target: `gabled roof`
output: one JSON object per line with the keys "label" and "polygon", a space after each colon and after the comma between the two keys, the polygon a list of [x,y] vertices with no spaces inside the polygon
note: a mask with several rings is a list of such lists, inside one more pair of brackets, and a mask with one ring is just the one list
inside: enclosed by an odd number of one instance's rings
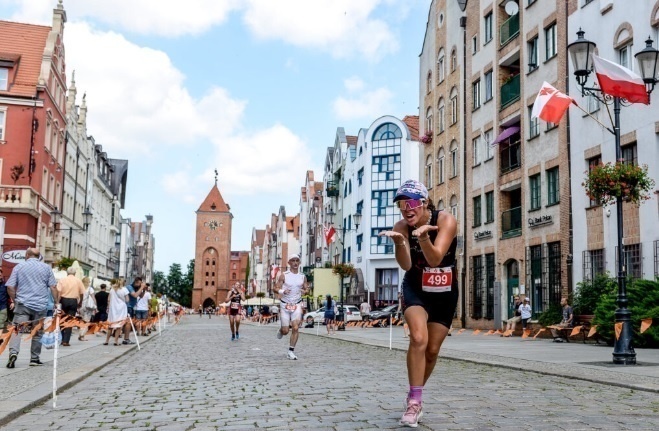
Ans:
{"label": "gabled roof", "polygon": [[410,137],[412,141],[419,141],[419,116],[413,115],[407,115],[402,120],[407,126],[410,132]]}
{"label": "gabled roof", "polygon": [[264,230],[257,229],[256,232],[256,243],[259,245],[263,245],[264,240],[266,231]]}
{"label": "gabled roof", "polygon": [[197,211],[198,212],[230,212],[230,207],[225,203],[217,186],[217,184],[215,184]]}
{"label": "gabled roof", "polygon": [[46,41],[52,27],[5,21],[0,20],[0,56],[6,61],[13,61],[16,74],[8,85],[8,91],[0,91],[0,94],[5,94],[26,97],[30,97],[36,95],[36,88],[41,70],[42,58],[46,45]]}
{"label": "gabled roof", "polygon": [[358,136],[346,135],[346,139],[348,144],[351,145],[356,145],[358,141]]}

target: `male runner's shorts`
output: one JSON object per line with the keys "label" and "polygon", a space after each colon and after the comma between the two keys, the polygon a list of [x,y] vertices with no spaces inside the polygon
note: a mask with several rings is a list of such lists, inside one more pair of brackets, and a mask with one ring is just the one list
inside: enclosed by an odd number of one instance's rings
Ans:
{"label": "male runner's shorts", "polygon": [[302,303],[292,304],[282,303],[280,309],[280,315],[281,325],[285,327],[289,326],[291,322],[296,321],[300,321],[302,318]]}
{"label": "male runner's shorts", "polygon": [[403,313],[409,306],[422,306],[428,314],[428,323],[438,323],[450,329],[456,309],[459,293],[457,282],[454,269],[453,274],[453,281],[450,292],[436,293],[427,292],[422,290],[420,277],[410,276],[409,272],[405,275],[402,285],[402,305]]}

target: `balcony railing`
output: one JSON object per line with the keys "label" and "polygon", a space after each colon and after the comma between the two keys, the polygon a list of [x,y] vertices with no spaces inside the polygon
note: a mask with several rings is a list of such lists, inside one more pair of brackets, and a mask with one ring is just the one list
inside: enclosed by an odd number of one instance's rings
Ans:
{"label": "balcony railing", "polygon": [[327,184],[326,193],[328,197],[338,197],[339,193],[338,182],[330,181],[328,181]]}
{"label": "balcony railing", "polygon": [[39,217],[38,203],[39,197],[36,191],[29,186],[0,186],[0,211],[7,212],[28,213],[35,217]]}
{"label": "balcony railing", "polygon": [[515,37],[519,34],[519,12],[518,14],[513,15],[508,19],[501,24],[500,28],[500,44],[503,45]]}
{"label": "balcony railing", "polygon": [[509,238],[521,235],[522,227],[522,214],[521,207],[517,207],[502,212],[502,238]]}
{"label": "balcony railing", "polygon": [[521,143],[519,140],[519,136],[514,143],[505,142],[500,145],[500,170],[501,176],[505,174],[521,167]]}
{"label": "balcony railing", "polygon": [[505,83],[501,87],[500,94],[501,106],[502,110],[503,108],[520,99],[520,73],[511,78]]}

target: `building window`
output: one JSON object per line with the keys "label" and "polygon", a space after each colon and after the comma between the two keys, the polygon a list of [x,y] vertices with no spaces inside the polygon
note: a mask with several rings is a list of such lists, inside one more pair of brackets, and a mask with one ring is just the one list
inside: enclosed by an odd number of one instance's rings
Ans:
{"label": "building window", "polygon": [[443,210],[445,209],[444,202],[442,199],[440,199],[437,205],[437,209],[439,210]]}
{"label": "building window", "polygon": [[533,117],[532,114],[533,106],[529,106],[528,108],[529,122],[529,139],[535,138],[535,137],[539,136],[540,132],[539,131],[539,120],[537,117]]}
{"label": "building window", "polygon": [[593,280],[598,276],[604,274],[605,272],[604,249],[600,249],[596,250],[584,250],[582,254],[583,258],[583,277],[584,281],[588,281]]}
{"label": "building window", "polygon": [[451,72],[453,72],[456,70],[457,66],[457,56],[455,48],[451,51]]}
{"label": "building window", "polygon": [[494,319],[494,294],[495,272],[495,257],[494,253],[490,253],[485,255],[485,276],[486,294],[487,292],[486,301],[486,313],[485,317],[488,319]]}
{"label": "building window", "polygon": [[485,103],[493,98],[493,73],[491,69],[490,71],[486,72],[484,76],[485,80]]}
{"label": "building window", "polygon": [[433,182],[432,179],[432,160],[431,156],[428,156],[426,161],[425,172],[425,184],[428,184],[428,187],[432,187]]}
{"label": "building window", "polygon": [[537,36],[527,42],[528,69],[529,73],[533,71],[539,67],[538,62],[538,38]]}
{"label": "building window", "polygon": [[440,83],[444,81],[445,71],[445,57],[443,47],[439,52],[438,56],[437,65],[437,69],[438,83]]}
{"label": "building window", "polygon": [[492,159],[494,156],[494,146],[491,144],[493,140],[493,130],[491,129],[484,133],[484,143],[486,151],[486,161]]}
{"label": "building window", "polygon": [[359,170],[357,174],[358,178],[358,185],[361,186],[363,182],[364,170],[364,168],[359,169]]}
{"label": "building window", "polygon": [[473,165],[476,166],[480,164],[481,163],[480,144],[480,138],[478,137],[474,139],[473,139],[472,143],[473,147]]}
{"label": "building window", "polygon": [[6,126],[6,112],[4,109],[0,108],[0,141],[4,141],[5,137],[4,133]]}
{"label": "building window", "polygon": [[358,252],[362,250],[363,234],[359,234],[358,236],[357,234],[356,240],[357,250]]}
{"label": "building window", "polygon": [[483,271],[483,256],[473,256],[471,268],[472,270],[472,280],[473,302],[472,317],[475,319],[481,319],[483,316],[483,300],[486,295],[485,294]]}
{"label": "building window", "polygon": [[530,199],[530,210],[535,210],[540,209],[541,205],[541,188],[540,173],[529,177]]}
{"label": "building window", "polygon": [[445,129],[445,108],[444,99],[440,98],[438,106],[438,130],[441,134]]}
{"label": "building window", "polygon": [[490,192],[485,193],[486,209],[486,223],[490,223],[494,221],[494,192],[490,191]]}
{"label": "building window", "polygon": [[480,195],[478,196],[473,198],[473,227],[477,227],[481,225],[481,197]]}
{"label": "building window", "polygon": [[451,144],[450,150],[451,160],[451,178],[457,177],[458,173],[458,148],[457,143],[458,142],[454,141]]}
{"label": "building window", "polygon": [[8,69],[6,68],[0,68],[0,91],[6,91],[8,88]]}
{"label": "building window", "polygon": [[547,248],[548,266],[547,271],[543,270],[545,278],[548,282],[548,286],[549,290],[548,295],[550,303],[559,303],[561,296],[561,257],[560,242],[547,243]]}
{"label": "building window", "polygon": [[[642,262],[642,255],[641,244],[630,244],[623,246],[623,256],[626,275],[634,279],[640,279],[643,277]],[[616,245],[616,269],[618,266],[618,250]]]}
{"label": "building window", "polygon": [[478,35],[474,35],[472,39],[472,54],[474,54],[478,52]]}
{"label": "building window", "polygon": [[489,12],[484,18],[484,44],[486,44],[492,40],[493,36],[493,17],[492,12]]}
{"label": "building window", "polygon": [[[588,168],[589,174],[596,167],[603,163],[601,161],[601,156],[597,156],[590,159],[588,159]],[[602,204],[598,201],[594,199],[590,199],[589,204],[590,207],[598,206]]]}
{"label": "building window", "polygon": [[445,162],[444,149],[440,148],[438,155],[438,184],[440,184],[444,183],[445,179]]}
{"label": "building window", "polygon": [[618,61],[620,65],[627,68],[631,70],[633,70],[632,62],[630,61],[631,51],[631,45],[625,45],[617,50],[618,57]]}
{"label": "building window", "polygon": [[427,93],[430,93],[432,88],[432,75],[430,71],[427,75]]}
{"label": "building window", "polygon": [[451,210],[452,215],[456,218],[456,221],[458,218],[458,201],[456,196],[454,195],[453,195],[450,200]]}
{"label": "building window", "polygon": [[600,104],[597,98],[592,95],[588,95],[587,98],[587,105],[588,111],[589,113],[593,113],[600,110]]}
{"label": "building window", "polygon": [[451,123],[452,125],[456,123],[457,122],[458,110],[458,102],[457,95],[451,97]]}
{"label": "building window", "polygon": [[638,166],[637,153],[637,147],[636,143],[632,143],[621,148],[622,159],[625,163],[630,164],[634,166]]}
{"label": "building window", "polygon": [[553,205],[559,203],[560,199],[559,192],[559,168],[555,167],[546,171],[547,175],[548,193],[547,201],[547,205]]}
{"label": "building window", "polygon": [[481,84],[480,79],[479,79],[472,84],[473,111],[474,110],[478,109],[481,105],[481,96],[480,92]]}
{"label": "building window", "polygon": [[545,59],[548,60],[554,57],[557,53],[557,30],[555,23],[545,29],[545,45],[546,55]]}
{"label": "building window", "polygon": [[433,119],[432,108],[430,107],[429,106],[426,112],[426,116],[425,131],[432,131],[433,125]]}

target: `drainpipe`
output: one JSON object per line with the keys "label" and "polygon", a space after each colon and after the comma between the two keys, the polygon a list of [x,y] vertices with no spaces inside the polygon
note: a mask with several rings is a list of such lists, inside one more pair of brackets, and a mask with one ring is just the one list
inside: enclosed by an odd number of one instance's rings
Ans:
{"label": "drainpipe", "polygon": [[462,225],[463,223],[462,236],[463,237],[462,246],[461,293],[460,292],[461,301],[461,327],[466,328],[466,303],[466,278],[467,256],[466,250],[467,246],[466,242],[467,232],[467,153],[467,127],[466,120],[467,107],[466,96],[467,92],[466,61],[467,57],[466,53],[467,41],[466,31],[467,19],[466,15],[460,18],[460,26],[463,30],[463,62],[462,66],[463,72],[463,110],[462,129],[463,141],[463,179],[462,183],[463,209]]}

